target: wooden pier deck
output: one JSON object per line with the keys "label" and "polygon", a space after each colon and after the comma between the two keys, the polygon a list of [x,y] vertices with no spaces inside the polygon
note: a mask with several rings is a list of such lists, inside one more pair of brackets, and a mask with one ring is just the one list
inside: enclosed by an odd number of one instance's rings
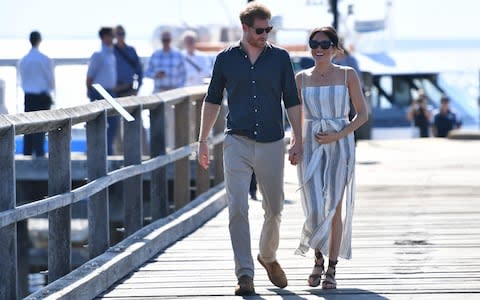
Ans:
{"label": "wooden pier deck", "polygon": [[[293,255],[303,221],[295,168],[287,164],[285,182],[286,203],[282,219],[280,248],[278,258],[289,279],[289,285],[284,289],[278,289],[269,282],[266,273],[259,263],[255,261],[255,287],[258,295],[250,299],[375,299],[480,299],[480,158],[480,141],[462,141],[432,138],[400,141],[360,141],[357,147],[357,167],[356,171],[357,193],[353,230],[353,260],[340,260],[337,269],[338,290],[325,292],[319,288],[310,288],[305,281],[311,269],[313,257],[311,250],[306,257]],[[219,214],[197,230],[157,255],[96,299],[234,299],[233,292],[235,282],[233,259],[227,224],[227,210],[223,209]],[[260,201],[249,200],[252,237],[252,254],[257,257],[259,232],[263,217]]]}

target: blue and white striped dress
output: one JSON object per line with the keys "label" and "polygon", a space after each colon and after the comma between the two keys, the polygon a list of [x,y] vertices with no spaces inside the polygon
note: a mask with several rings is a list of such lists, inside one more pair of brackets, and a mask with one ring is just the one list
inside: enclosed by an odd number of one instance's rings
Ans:
{"label": "blue and white striped dress", "polygon": [[350,109],[350,104],[345,69],[345,81],[343,85],[320,86],[302,86],[303,109],[304,123],[303,129],[304,147],[303,161],[297,167],[300,186],[302,205],[306,219],[301,233],[300,244],[295,253],[303,256],[310,248],[321,250],[323,254],[329,256],[329,241],[332,221],[337,205],[344,199],[342,216],[343,228],[342,239],[340,247],[339,256],[346,259],[351,259],[351,248],[352,218],[354,206],[354,183],[355,145],[353,133],[338,141],[328,144],[320,144],[315,141],[314,134],[320,131],[339,131],[349,124],[348,116]]}

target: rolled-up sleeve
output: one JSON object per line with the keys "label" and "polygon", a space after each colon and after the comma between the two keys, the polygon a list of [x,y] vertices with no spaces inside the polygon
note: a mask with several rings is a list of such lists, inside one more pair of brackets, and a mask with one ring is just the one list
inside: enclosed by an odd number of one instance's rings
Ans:
{"label": "rolled-up sleeve", "polygon": [[220,53],[217,57],[214,64],[212,75],[207,94],[205,98],[205,102],[208,102],[214,104],[221,105],[223,98],[223,94],[225,87],[226,81],[223,72],[223,53]]}
{"label": "rolled-up sleeve", "polygon": [[294,73],[292,64],[290,58],[289,53],[285,52],[286,59],[283,59],[285,71],[283,74],[282,82],[283,84],[282,90],[284,106],[288,109],[289,108],[300,104],[300,102],[297,91]]}

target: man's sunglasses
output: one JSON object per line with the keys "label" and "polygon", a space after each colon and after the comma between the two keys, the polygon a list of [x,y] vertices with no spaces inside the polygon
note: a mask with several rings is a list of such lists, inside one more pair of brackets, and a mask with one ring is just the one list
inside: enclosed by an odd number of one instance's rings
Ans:
{"label": "man's sunglasses", "polygon": [[319,41],[315,40],[311,39],[313,40],[309,40],[309,45],[311,49],[316,49],[320,46],[321,48],[325,50],[330,48],[334,44],[329,40],[325,40]]}
{"label": "man's sunglasses", "polygon": [[253,28],[255,29],[255,33],[258,35],[263,34],[265,31],[267,34],[274,28],[271,26],[264,28]]}

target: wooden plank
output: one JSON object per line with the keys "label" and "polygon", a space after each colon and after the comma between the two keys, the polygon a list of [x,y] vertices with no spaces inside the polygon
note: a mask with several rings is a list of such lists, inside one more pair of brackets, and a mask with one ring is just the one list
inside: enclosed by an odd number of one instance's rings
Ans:
{"label": "wooden plank", "polygon": [[[143,227],[143,190],[142,175],[138,174],[123,181],[124,220],[125,232],[127,237]],[[124,143],[123,143],[125,166],[134,165],[140,165],[142,161],[141,158],[141,137],[143,126],[140,108],[132,112],[135,120],[131,122],[124,120],[124,136],[129,138],[123,138]]]}
{"label": "wooden plank", "polygon": [[[186,205],[190,200],[190,166],[189,157],[184,158],[176,161],[175,164],[174,189],[174,199],[175,209],[177,210]],[[178,148],[190,144],[190,117],[189,119],[191,104],[188,97],[182,102],[175,105],[175,146]]]}
{"label": "wooden plank", "polygon": [[[44,181],[48,180],[48,160],[36,160],[29,156],[25,156],[17,154],[15,157],[15,171],[17,181],[27,180],[38,181]],[[72,180],[85,180],[88,176],[88,170],[86,154],[81,154],[77,152],[73,152],[71,157],[72,169]],[[109,156],[107,162],[107,170],[114,170],[123,167],[123,158],[119,156]]]}
{"label": "wooden plank", "polygon": [[[196,172],[196,177],[195,181],[196,187],[196,195],[202,194],[204,192],[210,187],[210,177],[209,170],[202,169],[197,163]],[[196,130],[193,135],[194,139],[198,139],[200,131],[201,114],[202,108],[202,101],[196,101],[194,110],[195,114],[194,121],[197,125]]]}
{"label": "wooden plank", "polygon": [[[73,125],[89,121],[94,119],[106,109],[109,115],[119,115],[106,100],[100,100],[84,105],[61,109],[46,110],[5,115],[2,117],[15,126],[15,131],[17,135],[30,133],[51,131],[62,125],[66,117],[70,118]],[[129,97],[118,99],[118,103],[127,110],[133,110],[138,109],[141,104],[144,109],[156,108],[162,101],[168,105],[173,105],[184,101],[184,98],[189,96],[200,97],[205,95],[206,87],[195,87],[193,88],[186,88],[160,93],[160,97],[152,96],[147,96]]]}
{"label": "wooden plank", "polygon": [[[48,283],[52,282],[71,272],[71,205],[66,206],[53,210],[48,213],[49,225],[48,260]],[[65,193],[71,191],[71,164],[70,159],[71,123],[68,119],[61,127],[49,132],[49,142],[48,146],[49,160],[49,171],[48,192],[49,196]]]}
{"label": "wooden plank", "polygon": [[11,210],[0,212],[0,227],[6,226],[15,222],[31,217],[37,216],[41,214],[46,213],[51,210],[61,208],[85,199],[113,184],[134,176],[151,171],[168,164],[180,158],[189,156],[194,149],[194,145],[189,145],[172,151],[167,155],[154,158],[144,162],[140,165],[130,166],[110,172],[107,176],[97,179],[82,186],[70,192],[49,197],[45,199],[23,205]]}
{"label": "wooden plank", "polygon": [[[477,300],[478,298],[477,294],[461,293],[433,294],[402,294],[398,295],[384,294],[375,294],[368,291],[358,291],[355,293],[351,293],[345,292],[339,295],[328,292],[323,293],[321,292],[314,293],[316,292],[305,293],[300,295],[296,294],[290,294],[272,295],[268,297],[268,299],[275,300],[297,300],[301,299],[310,300],[326,300],[331,299],[354,300],[381,300],[385,299],[396,300],[406,300],[417,299],[414,297],[421,296],[421,300],[449,300],[454,299]],[[163,299],[172,299],[172,296],[160,296],[148,297],[142,296],[136,297],[128,296],[124,297],[121,296],[117,297],[105,297],[105,299],[117,300],[124,299],[154,299],[158,300]],[[228,295],[222,296],[213,296],[215,295],[204,296],[192,295],[187,298],[192,300],[205,299],[211,300],[221,299],[225,299],[225,296],[230,299],[234,297]],[[260,296],[251,296],[247,299],[266,299]],[[236,297],[240,299],[242,297]]]}
{"label": "wooden plank", "polygon": [[90,261],[59,280],[49,285],[44,289],[31,294],[27,299],[34,299],[50,297],[54,299],[90,299],[126,275],[132,270],[142,265],[153,254],[164,249],[176,241],[189,234],[210,219],[226,206],[226,199],[223,185],[219,185],[171,215],[171,217],[162,219],[150,224],[110,249],[105,253]]}
{"label": "wooden plank", "polygon": [[[15,222],[5,227],[0,227],[0,283],[0,299],[17,299],[17,227]],[[0,201],[0,212],[15,208],[16,204],[15,177],[14,161],[15,143],[15,129],[11,125],[7,130],[3,131],[0,137]]]}
{"label": "wooden plank", "polygon": [[[150,204],[152,220],[157,220],[168,215],[168,189],[167,182],[166,167],[161,167],[151,172],[150,191]],[[163,102],[154,109],[150,110],[150,152],[152,158],[166,154],[166,134],[165,130],[166,126],[165,115],[165,106]]]}
{"label": "wooden plank", "polygon": [[[213,147],[213,160],[214,178],[213,180],[215,186],[224,180],[223,165],[223,143],[221,144],[215,144]],[[225,128],[225,121],[226,107],[224,103],[220,107],[219,115],[214,125],[213,132],[215,136],[224,132]]]}
{"label": "wooden plank", "polygon": [[[109,200],[108,187],[89,197],[88,203],[88,239],[89,257],[94,258],[107,250],[110,243],[109,220]],[[87,156],[88,178],[89,182],[107,175],[107,115],[105,111],[95,119],[87,122]]]}
{"label": "wooden plank", "polygon": [[[480,168],[480,164],[477,158],[480,142],[464,144],[442,140],[431,139],[428,143],[424,141],[404,141],[388,142],[376,141],[360,142],[357,146],[357,157],[359,161],[369,161],[374,157],[378,164],[357,164],[356,175],[359,179],[353,227],[353,259],[348,261],[341,259],[337,267],[338,290],[332,292],[307,286],[306,281],[313,264],[312,250],[305,257],[293,255],[304,219],[299,197],[295,169],[287,164],[285,182],[286,203],[282,218],[280,247],[277,254],[290,282],[286,289],[277,289],[269,282],[265,270],[255,261],[255,287],[260,299],[473,299],[480,298],[480,252],[476,251],[480,247],[479,194],[478,183],[464,178]],[[158,299],[186,298],[191,299],[223,299],[232,297],[235,283],[233,256],[228,231],[228,211],[224,210],[201,228],[160,253],[109,290],[96,298],[101,299],[127,299],[131,298]],[[261,202],[251,200],[249,212],[252,236],[252,256],[258,253],[259,234],[263,218]],[[440,148],[447,153],[463,153],[445,160],[446,154],[429,155]],[[412,153],[421,158],[410,161]],[[412,170],[415,165],[415,176],[407,176]],[[451,172],[455,177],[439,176]]]}

